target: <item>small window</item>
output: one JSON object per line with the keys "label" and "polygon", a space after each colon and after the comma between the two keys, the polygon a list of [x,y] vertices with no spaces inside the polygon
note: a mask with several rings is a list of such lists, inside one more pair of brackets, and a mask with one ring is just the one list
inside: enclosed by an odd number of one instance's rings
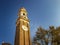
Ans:
{"label": "small window", "polygon": [[22,14],[25,15],[25,13]]}
{"label": "small window", "polygon": [[28,24],[27,22],[27,26],[28,28]]}

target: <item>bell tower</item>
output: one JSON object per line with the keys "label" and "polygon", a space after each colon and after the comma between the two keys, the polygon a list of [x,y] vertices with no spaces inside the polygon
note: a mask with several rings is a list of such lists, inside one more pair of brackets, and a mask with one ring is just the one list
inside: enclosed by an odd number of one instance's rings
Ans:
{"label": "bell tower", "polygon": [[30,29],[29,20],[27,16],[27,12],[25,8],[23,7],[19,10],[18,14],[18,18],[16,22],[16,29],[15,40],[14,45],[33,45],[31,44],[30,33]]}

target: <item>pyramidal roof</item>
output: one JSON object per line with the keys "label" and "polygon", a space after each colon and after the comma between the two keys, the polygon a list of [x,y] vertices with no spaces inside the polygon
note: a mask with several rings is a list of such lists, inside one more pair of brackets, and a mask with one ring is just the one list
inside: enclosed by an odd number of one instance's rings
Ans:
{"label": "pyramidal roof", "polygon": [[21,11],[26,11],[26,10],[23,6],[21,9],[20,7],[20,11],[23,10]]}

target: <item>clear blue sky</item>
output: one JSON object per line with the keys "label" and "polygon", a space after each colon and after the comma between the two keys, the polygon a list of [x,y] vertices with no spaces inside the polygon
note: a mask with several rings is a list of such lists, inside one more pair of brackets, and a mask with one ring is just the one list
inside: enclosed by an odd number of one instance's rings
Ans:
{"label": "clear blue sky", "polygon": [[42,26],[43,28],[47,29],[49,28],[47,27],[52,25],[56,27],[60,26],[60,0],[0,0],[0,43],[1,45],[2,41],[8,42],[12,44],[13,45],[14,43],[14,37],[15,39],[14,35],[15,37],[16,24],[16,20],[18,16],[17,17],[18,11],[18,9],[22,7],[25,7],[26,8],[28,12],[28,16],[30,20],[30,25],[31,35],[31,39],[35,34],[36,30],[38,26]]}

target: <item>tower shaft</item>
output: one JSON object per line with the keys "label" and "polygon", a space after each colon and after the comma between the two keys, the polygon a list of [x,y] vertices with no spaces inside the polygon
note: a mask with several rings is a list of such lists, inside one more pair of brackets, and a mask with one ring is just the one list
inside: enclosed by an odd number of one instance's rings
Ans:
{"label": "tower shaft", "polygon": [[14,45],[31,45],[30,32],[30,28],[29,21],[27,17],[27,13],[25,8],[21,8],[19,11],[18,18],[16,24],[16,32],[15,37],[15,41]]}

